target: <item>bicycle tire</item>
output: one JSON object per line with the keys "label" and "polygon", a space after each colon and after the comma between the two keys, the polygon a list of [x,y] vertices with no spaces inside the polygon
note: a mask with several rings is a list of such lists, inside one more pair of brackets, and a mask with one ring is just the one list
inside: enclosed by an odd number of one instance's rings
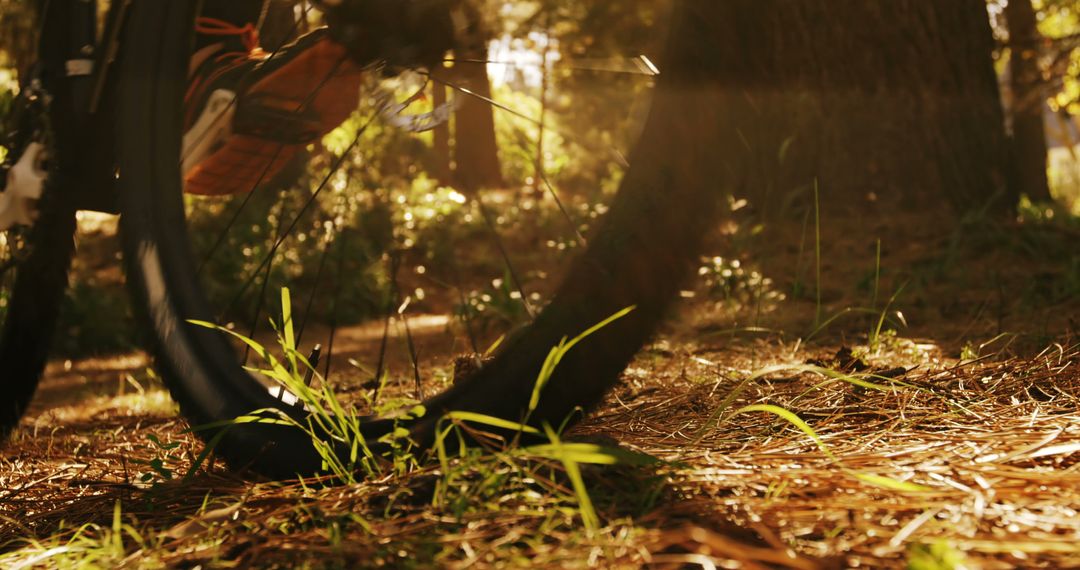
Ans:
{"label": "bicycle tire", "polygon": [[[718,199],[678,201],[701,189],[699,183],[673,188],[666,197],[655,192],[658,188],[683,182],[673,165],[693,174],[700,164],[682,165],[689,157],[675,151],[678,141],[662,117],[648,119],[642,139],[672,150],[635,152],[621,190],[585,251],[573,263],[563,284],[534,322],[504,342],[490,363],[443,393],[426,401],[427,415],[408,426],[419,444],[430,443],[437,420],[450,410],[465,410],[518,421],[529,401],[538,372],[553,346],[629,306],[636,307],[628,316],[599,331],[561,361],[529,422],[559,425],[580,410],[596,404],[659,324],[696,259],[704,235],[716,216]],[[243,369],[222,334],[190,325],[189,319],[213,320],[196,276],[196,268],[186,234],[179,165],[182,108],[192,27],[197,1],[175,0],[168,2],[135,2],[128,21],[119,91],[119,148],[123,238],[128,281],[150,335],[157,368],[188,419],[195,425],[216,423],[268,407],[286,408]],[[233,465],[278,478],[317,472],[321,464],[308,438],[295,429],[249,424],[222,433],[215,452]],[[686,102],[657,94],[657,104],[670,110]],[[372,437],[384,432],[389,424],[374,420],[366,426]],[[202,437],[220,434],[209,430]]]}
{"label": "bicycle tire", "polygon": [[[59,205],[43,209],[30,234],[28,256],[18,264],[0,340],[0,389],[5,395],[4,403],[0,408],[0,441],[6,440],[26,411],[35,393],[45,367],[57,324],[61,302],[68,284],[68,273],[74,250],[74,235],[76,219],[74,210]],[[56,191],[50,187],[47,192]]]}
{"label": "bicycle tire", "polygon": [[[76,209],[71,201],[77,188],[68,172],[78,172],[89,153],[78,154],[83,150],[78,139],[72,136],[78,129],[57,132],[44,125],[71,125],[76,123],[70,97],[52,97],[68,86],[49,70],[56,69],[56,43],[50,49],[43,43],[36,72],[45,89],[32,98],[24,91],[16,101],[5,120],[12,129],[5,143],[13,161],[33,142],[45,144],[48,157],[42,196],[37,205],[37,218],[31,227],[19,230],[24,237],[23,252],[12,252],[14,230],[5,233],[3,247],[10,256],[4,270],[15,273],[0,319],[0,389],[4,396],[0,404],[0,444],[7,440],[27,410],[42,377],[56,331],[75,247]],[[53,26],[63,20],[59,17],[48,19],[42,13],[42,37],[57,33]],[[37,90],[30,81],[24,80],[24,89]],[[47,120],[36,115],[47,114]]]}

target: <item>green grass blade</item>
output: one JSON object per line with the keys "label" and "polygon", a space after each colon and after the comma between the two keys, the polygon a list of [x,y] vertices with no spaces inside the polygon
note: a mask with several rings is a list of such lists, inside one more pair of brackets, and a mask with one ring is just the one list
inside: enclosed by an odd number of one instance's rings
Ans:
{"label": "green grass blade", "polygon": [[268,364],[269,364],[275,375],[283,378],[290,376],[289,371],[262,345],[254,340],[236,332],[212,323],[193,319],[189,319],[188,322],[194,325],[223,332],[239,340],[248,346]]}
{"label": "green grass blade", "polygon": [[624,317],[636,309],[636,306],[630,306],[621,310],[586,330],[570,341],[565,345],[564,352],[569,351],[572,347],[588,337],[618,320]]}
{"label": "green grass blade", "polygon": [[[758,404],[741,408],[734,413],[739,414],[757,412],[766,412],[777,416],[787,421],[812,439],[822,453],[834,463],[839,463],[840,459],[830,450],[813,428],[791,411],[777,406],[765,404]],[[865,473],[842,467],[844,473],[858,480],[871,485],[895,491],[906,492],[922,492],[931,491],[931,488],[916,484],[873,474]]]}
{"label": "green grass blade", "polygon": [[282,345],[290,365],[290,371],[298,375],[299,373],[295,356],[297,349],[294,329],[294,325],[291,310],[291,295],[290,291],[287,287],[283,287],[281,291],[281,302],[282,308],[283,332]]}
{"label": "green grass blade", "polygon": [[[588,532],[595,532],[599,527],[599,520],[583,479],[578,463],[571,458],[565,456],[560,459],[562,463],[576,495],[583,524]],[[554,446],[561,446],[562,444],[558,436],[550,426],[545,424],[545,432]]]}
{"label": "green grass blade", "polygon": [[760,412],[770,413],[779,417],[785,420],[804,433],[814,441],[823,454],[835,462],[839,460],[827,447],[818,435],[807,423],[792,412],[778,406],[766,404],[756,404],[737,409],[735,415],[747,413]]}
{"label": "green grass blade", "polygon": [[518,431],[525,433],[539,435],[540,431],[530,426],[516,422],[482,414],[472,412],[460,411],[453,411],[447,413],[444,417],[448,419],[483,425],[496,428]]}
{"label": "green grass blade", "polygon": [[659,464],[661,460],[650,455],[617,448],[585,443],[561,443],[559,444],[545,444],[526,447],[524,451],[528,454],[559,460],[568,459],[578,463],[582,463],[602,465],[628,465],[641,466]]}

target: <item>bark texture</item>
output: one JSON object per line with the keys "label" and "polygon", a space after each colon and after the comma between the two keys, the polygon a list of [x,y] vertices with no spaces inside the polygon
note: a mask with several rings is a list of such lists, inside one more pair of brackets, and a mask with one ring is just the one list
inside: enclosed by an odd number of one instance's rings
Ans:
{"label": "bark texture", "polygon": [[[444,122],[433,129],[433,158],[432,175],[442,184],[450,184],[452,180],[450,136],[450,126],[448,122]],[[433,106],[437,109],[447,104],[447,89],[445,85],[437,81],[431,81]]]}
{"label": "bark texture", "polygon": [[452,67],[450,75],[455,86],[469,90],[473,95],[458,93],[462,101],[454,115],[454,142],[453,151],[456,183],[469,190],[504,186],[495,132],[494,109],[485,99],[491,100],[492,91],[486,65],[466,62],[486,61],[488,36],[482,21],[482,15],[470,3],[466,3],[466,13],[470,26],[464,35],[464,40],[455,52],[455,58],[464,61]]}
{"label": "bark texture", "polygon": [[1043,113],[1046,99],[1038,59],[1040,55],[1042,37],[1037,28],[1036,15],[1030,0],[1009,0],[1004,12],[1007,20],[1011,53],[1009,64],[1010,68],[1011,110],[1013,130],[1012,145],[1014,176],[1013,182],[1018,192],[1024,193],[1036,201],[1051,201],[1047,176],[1047,156],[1046,137]]}
{"label": "bark texture", "polygon": [[867,198],[872,193],[883,201],[921,207],[940,205],[944,196],[959,212],[991,206],[1006,211],[1016,203],[1006,187],[1007,144],[997,82],[992,63],[993,37],[983,0],[869,2],[862,0],[731,0],[706,8],[716,25],[715,49],[708,56],[717,59],[718,81],[743,92],[757,120],[753,127],[739,134],[751,151],[747,174],[753,182],[742,191],[762,208],[774,208],[819,182],[824,203],[837,205]]}

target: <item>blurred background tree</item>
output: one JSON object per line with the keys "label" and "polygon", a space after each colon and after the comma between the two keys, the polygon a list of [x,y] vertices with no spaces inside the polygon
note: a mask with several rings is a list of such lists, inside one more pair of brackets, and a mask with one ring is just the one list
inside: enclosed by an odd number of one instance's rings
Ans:
{"label": "blurred background tree", "polygon": [[30,64],[36,51],[35,4],[32,0],[0,0],[0,68],[23,70]]}
{"label": "blurred background tree", "polygon": [[[1080,56],[1080,2],[1073,0],[990,0],[988,6],[998,45],[996,53],[1013,140],[1015,172],[1019,186],[1032,200],[1048,202],[1051,196],[1067,210],[1080,214],[1080,157],[1076,154],[1080,141]],[[1048,192],[1042,191],[1039,164],[1045,164]],[[1044,136],[1040,143],[1040,128]]]}
{"label": "blurred background tree", "polygon": [[1043,38],[1037,27],[1036,11],[1030,0],[1010,0],[1004,9],[1010,55],[1007,68],[1011,98],[1008,110],[1011,114],[1013,163],[1014,173],[1013,185],[1032,199],[1044,202],[1051,200],[1047,175],[1047,154],[1046,133],[1043,116],[1044,108],[1047,104],[1047,93],[1039,63],[1040,55],[1043,50]]}

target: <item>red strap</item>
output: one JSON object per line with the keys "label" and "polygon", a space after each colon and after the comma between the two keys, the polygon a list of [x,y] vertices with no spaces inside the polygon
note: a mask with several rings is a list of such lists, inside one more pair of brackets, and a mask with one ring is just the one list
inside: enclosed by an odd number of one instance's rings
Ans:
{"label": "red strap", "polygon": [[218,19],[206,17],[197,17],[195,28],[197,33],[206,35],[223,36],[240,36],[245,48],[250,51],[255,51],[259,49],[259,34],[257,29],[252,23],[248,23],[243,26],[238,26],[232,23]]}

